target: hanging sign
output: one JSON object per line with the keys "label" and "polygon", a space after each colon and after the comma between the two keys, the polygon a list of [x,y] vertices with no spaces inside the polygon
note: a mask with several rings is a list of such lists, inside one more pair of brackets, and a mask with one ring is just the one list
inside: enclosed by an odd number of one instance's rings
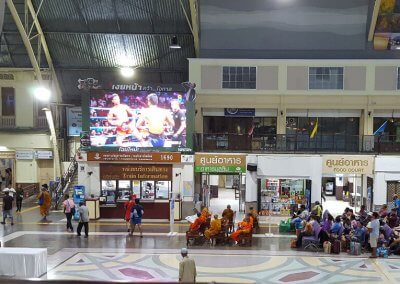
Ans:
{"label": "hanging sign", "polygon": [[246,155],[224,154],[207,154],[203,153],[201,154],[195,154],[195,172],[223,173],[246,173]]}

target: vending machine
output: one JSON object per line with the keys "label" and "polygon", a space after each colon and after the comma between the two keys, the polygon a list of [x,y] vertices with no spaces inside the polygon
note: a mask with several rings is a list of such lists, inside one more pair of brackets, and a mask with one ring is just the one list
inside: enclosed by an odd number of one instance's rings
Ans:
{"label": "vending machine", "polygon": [[85,201],[85,187],[83,186],[78,185],[73,187],[73,200],[75,205],[75,209],[74,220],[79,220],[80,217],[79,212],[79,205],[80,203]]}

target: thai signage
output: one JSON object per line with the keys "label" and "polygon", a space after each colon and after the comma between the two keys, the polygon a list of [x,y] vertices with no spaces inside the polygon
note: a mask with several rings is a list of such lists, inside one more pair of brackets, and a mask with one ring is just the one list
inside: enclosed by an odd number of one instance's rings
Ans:
{"label": "thai signage", "polygon": [[223,173],[242,173],[246,172],[246,155],[224,154],[195,154],[195,172]]}
{"label": "thai signage", "polygon": [[322,172],[332,174],[373,174],[373,164],[374,160],[373,156],[350,156],[332,155],[323,156],[323,163]]}
{"label": "thai signage", "polygon": [[138,162],[152,162],[175,163],[181,163],[181,153],[165,152],[146,152],[148,153],[140,152],[87,152],[87,161],[115,161]]}
{"label": "thai signage", "polygon": [[121,164],[100,164],[100,175],[101,179],[106,180],[160,180],[164,181],[168,180],[172,180],[172,165],[143,165]]}

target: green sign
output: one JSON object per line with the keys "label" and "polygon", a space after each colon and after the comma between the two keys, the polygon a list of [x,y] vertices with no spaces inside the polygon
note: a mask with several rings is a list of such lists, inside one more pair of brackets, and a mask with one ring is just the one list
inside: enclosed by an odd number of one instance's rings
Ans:
{"label": "green sign", "polygon": [[245,173],[246,171],[245,167],[237,166],[195,166],[195,172],[212,173]]}

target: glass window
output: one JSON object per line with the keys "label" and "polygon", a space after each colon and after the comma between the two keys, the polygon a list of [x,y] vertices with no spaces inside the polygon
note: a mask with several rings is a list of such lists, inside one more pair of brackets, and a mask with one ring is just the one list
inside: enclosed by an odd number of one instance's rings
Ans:
{"label": "glass window", "polygon": [[130,199],[131,191],[131,181],[129,180],[119,180],[118,183],[118,199],[121,200],[128,200]]}
{"label": "glass window", "polygon": [[1,89],[2,109],[2,115],[5,116],[15,116],[15,95],[14,88],[8,87],[2,87]]}
{"label": "glass window", "polygon": [[136,195],[136,198],[140,198],[140,181],[134,180],[136,181],[132,181],[132,194]]}
{"label": "glass window", "polygon": [[156,187],[155,185],[156,193],[156,199],[169,199],[169,194],[171,186],[171,182],[169,181],[156,181]]}
{"label": "glass window", "polygon": [[222,73],[222,88],[227,89],[256,89],[256,74],[257,70],[256,67],[242,67],[224,66]]}
{"label": "glass window", "polygon": [[141,197],[142,200],[154,200],[155,196],[155,185],[154,181],[141,181],[141,188],[142,192]]}
{"label": "glass window", "polygon": [[344,67],[309,67],[309,89],[343,89],[343,77]]}
{"label": "glass window", "polygon": [[116,180],[102,180],[101,182],[102,196],[104,196],[106,200],[105,200],[107,204],[112,204],[116,202]]}

